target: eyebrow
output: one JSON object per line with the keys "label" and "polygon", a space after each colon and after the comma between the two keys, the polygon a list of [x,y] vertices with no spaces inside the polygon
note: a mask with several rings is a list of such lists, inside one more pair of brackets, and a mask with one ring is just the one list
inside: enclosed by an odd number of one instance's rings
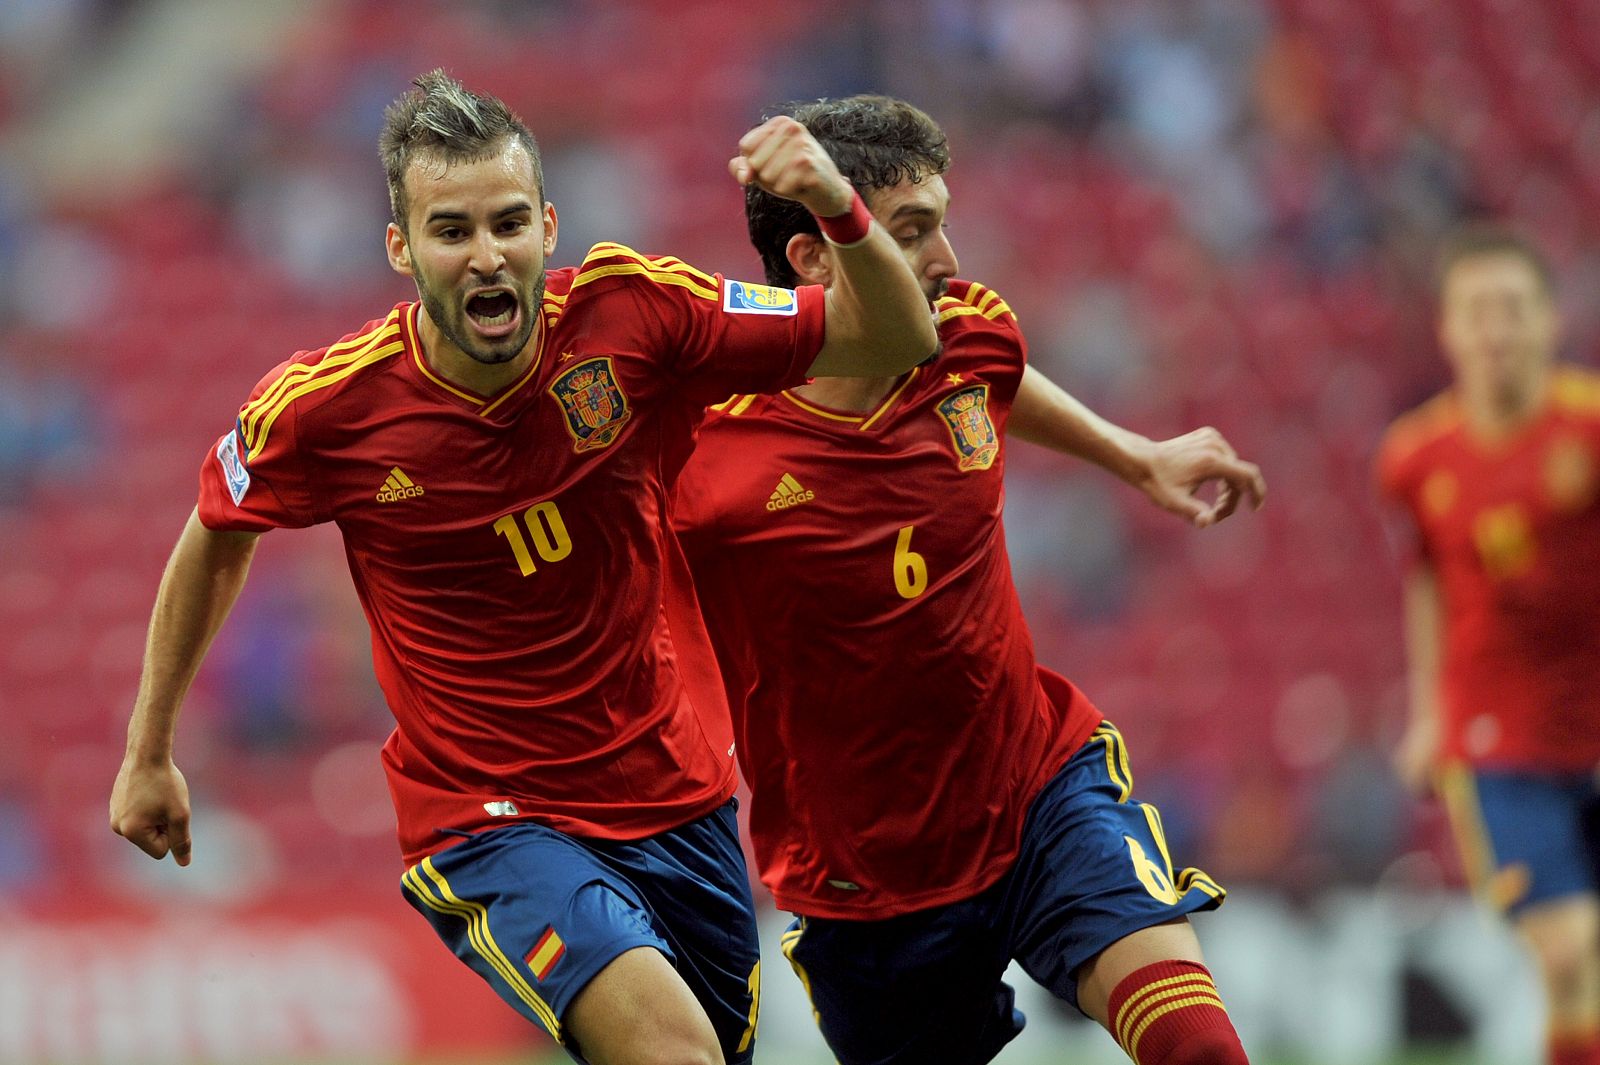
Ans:
{"label": "eyebrow", "polygon": [[[932,216],[938,213],[937,208],[923,204],[905,204],[895,210],[890,217],[891,222],[904,217],[926,215]],[[948,200],[944,206],[947,212],[949,208]]]}
{"label": "eyebrow", "polygon": [[[466,212],[461,211],[433,210],[426,218],[424,224],[430,225],[440,221],[468,221],[471,216]],[[523,199],[506,207],[491,216],[493,221],[512,215],[533,210],[531,203]]]}

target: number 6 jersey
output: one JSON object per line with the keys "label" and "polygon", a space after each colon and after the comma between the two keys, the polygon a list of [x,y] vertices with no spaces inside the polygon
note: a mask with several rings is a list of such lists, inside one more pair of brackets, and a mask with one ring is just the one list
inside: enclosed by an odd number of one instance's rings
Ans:
{"label": "number 6 jersey", "polygon": [[526,817],[578,836],[635,839],[685,823],[723,803],[733,790],[732,734],[715,669],[666,512],[669,495],[706,405],[733,390],[777,389],[801,379],[823,343],[824,304],[821,289],[770,290],[703,273],[674,259],[642,256],[618,245],[597,245],[579,267],[549,271],[531,368],[496,397],[475,396],[435,375],[419,347],[417,304],[407,303],[329,348],[298,354],[266,376],[202,466],[199,516],[213,530],[258,531],[333,521],[342,531],[350,570],[372,630],[375,671],[398,726],[382,750],[407,865],[474,830]]}
{"label": "number 6 jersey", "polygon": [[875,919],[971,897],[998,879],[1016,858],[1027,805],[1099,724],[1100,714],[1068,681],[1039,667],[1011,578],[1001,519],[1005,424],[1025,367],[1025,345],[1008,306],[990,289],[957,280],[937,305],[942,355],[905,375],[874,410],[858,414],[822,408],[789,391],[773,396],[735,395],[709,418],[679,485],[674,520],[687,553],[732,703],[741,763],[752,792],[750,828],[761,875],[781,906],[808,916]]}

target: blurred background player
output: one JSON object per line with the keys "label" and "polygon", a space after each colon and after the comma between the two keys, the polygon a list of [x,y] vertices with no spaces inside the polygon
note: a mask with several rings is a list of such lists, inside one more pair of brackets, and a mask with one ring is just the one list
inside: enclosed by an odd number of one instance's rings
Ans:
{"label": "blurred background player", "polygon": [[[1136,800],[1122,737],[1069,681],[1038,665],[1010,573],[1001,518],[1006,433],[1094,461],[1201,528],[1227,517],[1242,498],[1261,504],[1263,479],[1211,428],[1157,443],[1104,422],[1026,365],[1026,342],[999,293],[955,277],[958,262],[944,231],[949,155],[944,131],[913,105],[880,96],[860,96],[790,109],[832,155],[910,262],[940,327],[940,354],[904,374],[867,378],[821,377],[773,396],[734,395],[708,421],[682,479],[675,514],[732,700],[742,765],[752,793],[750,828],[762,876],[780,906],[799,915],[783,942],[832,1052],[842,1063],[985,1063],[1024,1025],[1002,974],[1013,957],[1047,989],[1107,1027],[1138,1065],[1233,1065],[1247,1061],[1184,916],[1220,903],[1223,891],[1196,868],[1174,872],[1157,809]],[[746,191],[750,232],[772,285],[835,284],[838,254],[802,211],[756,188]],[[1221,489],[1209,505],[1194,494],[1213,479]]]}
{"label": "blurred background player", "polygon": [[326,349],[300,353],[265,376],[202,467],[200,501],[170,559],[150,625],[144,671],[110,808],[112,828],[151,855],[190,864],[189,794],[172,756],[178,710],[208,646],[241,589],[262,531],[336,521],[373,635],[374,664],[397,724],[383,751],[406,863],[405,895],[465,963],[578,1058],[598,1063],[748,1061],[753,1053],[759,976],[754,910],[730,801],[734,785],[732,738],[673,535],[659,516],[704,405],[733,388],[776,389],[814,372],[888,372],[924,358],[936,342],[919,289],[900,256],[811,137],[789,118],[750,131],[728,168],[740,183],[799,198],[841,242],[846,285],[797,292],[721,280],[670,257],[649,258],[616,244],[597,245],[579,267],[545,271],[558,234],[532,134],[508,107],[433,71],[389,109],[380,145],[394,214],[386,239],[392,268],[414,280],[419,297]]}
{"label": "blurred background player", "polygon": [[1463,230],[1445,245],[1440,261],[1438,338],[1455,377],[1453,387],[1397,421],[1384,441],[1379,463],[1383,491],[1405,511],[1414,543],[1404,594],[1412,714],[1396,759],[1403,778],[1420,791],[1436,783],[1448,811],[1469,877],[1482,898],[1507,914],[1536,959],[1549,1001],[1549,1061],[1554,1065],[1600,1064],[1600,788],[1600,468],[1600,376],[1553,360],[1562,334],[1551,270],[1535,245],[1508,230],[1480,225]]}

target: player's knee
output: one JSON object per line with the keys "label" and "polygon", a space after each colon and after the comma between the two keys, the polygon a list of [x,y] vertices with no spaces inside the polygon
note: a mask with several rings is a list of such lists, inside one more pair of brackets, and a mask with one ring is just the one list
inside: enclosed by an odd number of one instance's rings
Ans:
{"label": "player's knee", "polygon": [[1553,996],[1559,998],[1564,995],[1581,993],[1586,989],[1593,986],[1600,977],[1600,953],[1592,943],[1543,937],[1532,942],[1534,956],[1545,983]]}
{"label": "player's knee", "polygon": [[724,1065],[724,1058],[717,1044],[706,1044],[695,1042],[680,1041],[672,1044],[659,1044],[643,1049],[637,1056],[629,1058],[628,1065]]}

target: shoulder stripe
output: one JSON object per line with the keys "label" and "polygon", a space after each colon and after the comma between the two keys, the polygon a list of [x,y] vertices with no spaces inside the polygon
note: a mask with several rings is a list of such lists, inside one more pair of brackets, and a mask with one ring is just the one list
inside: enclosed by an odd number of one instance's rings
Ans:
{"label": "shoulder stripe", "polygon": [[622,262],[586,270],[574,278],[571,287],[574,291],[580,286],[608,276],[639,274],[658,284],[682,287],[701,297],[716,302],[719,298],[717,289],[707,287],[693,277],[683,273],[656,269],[636,262]]}
{"label": "shoulder stripe", "polygon": [[402,352],[405,343],[396,335],[391,342],[351,357],[347,364],[327,373],[304,382],[288,392],[268,411],[264,412],[255,431],[246,433],[247,462],[256,458],[265,448],[272,426],[282,411],[302,396],[337,383],[366,367]]}
{"label": "shoulder stripe", "polygon": [[747,394],[741,398],[726,412],[733,416],[741,415],[746,412],[759,396],[756,394]]}
{"label": "shoulder stripe", "polygon": [[240,421],[247,434],[253,431],[262,414],[277,403],[279,398],[301,380],[326,370],[330,370],[358,358],[375,345],[391,340],[398,335],[400,325],[398,316],[392,315],[379,326],[350,340],[328,347],[320,358],[313,362],[291,364],[257,399],[249,402],[241,412]]}
{"label": "shoulder stripe", "polygon": [[1584,368],[1572,367],[1562,367],[1553,376],[1551,394],[1554,405],[1562,411],[1581,414],[1600,414],[1600,376]]}
{"label": "shoulder stripe", "polygon": [[1447,391],[1438,395],[1411,411],[1400,416],[1390,427],[1381,451],[1390,457],[1390,461],[1399,461],[1431,442],[1458,428],[1462,422],[1461,412],[1453,392]]}
{"label": "shoulder stripe", "polygon": [[657,268],[686,273],[697,278],[712,288],[718,287],[715,278],[708,274],[674,256],[662,255],[658,256],[642,254],[626,246],[613,242],[600,242],[593,247],[585,258],[585,263],[597,257],[596,252],[602,252],[609,256],[617,256],[627,258]]}
{"label": "shoulder stripe", "polygon": [[955,302],[953,306],[940,310],[936,320],[940,324],[952,318],[969,315],[982,315],[982,311],[975,307]]}

